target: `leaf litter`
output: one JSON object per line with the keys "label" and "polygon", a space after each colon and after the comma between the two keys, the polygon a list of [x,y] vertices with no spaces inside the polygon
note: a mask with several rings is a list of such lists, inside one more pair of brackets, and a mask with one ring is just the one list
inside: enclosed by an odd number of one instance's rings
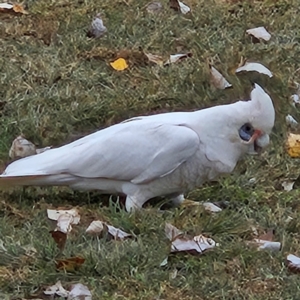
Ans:
{"label": "leaf litter", "polygon": [[216,88],[221,90],[224,89],[232,87],[232,83],[231,85],[220,72],[215,68],[211,65],[210,64],[211,81],[212,85]]}
{"label": "leaf litter", "polygon": [[107,31],[107,28],[104,26],[103,21],[101,17],[101,14],[97,14],[93,21],[92,22],[89,31],[87,32],[87,36],[91,38],[99,38],[103,36]]}
{"label": "leaf litter", "polygon": [[246,30],[246,32],[250,35],[254,36],[255,38],[259,40],[260,39],[264,39],[262,40],[269,41],[271,38],[271,34],[264,28],[266,27],[258,27],[254,28]]}

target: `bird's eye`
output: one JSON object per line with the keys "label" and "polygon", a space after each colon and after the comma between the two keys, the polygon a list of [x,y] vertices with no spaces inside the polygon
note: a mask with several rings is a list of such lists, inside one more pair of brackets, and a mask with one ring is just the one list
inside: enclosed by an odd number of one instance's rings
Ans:
{"label": "bird's eye", "polygon": [[254,129],[251,124],[247,123],[243,125],[239,130],[239,135],[241,139],[245,141],[249,141],[251,138],[254,132]]}

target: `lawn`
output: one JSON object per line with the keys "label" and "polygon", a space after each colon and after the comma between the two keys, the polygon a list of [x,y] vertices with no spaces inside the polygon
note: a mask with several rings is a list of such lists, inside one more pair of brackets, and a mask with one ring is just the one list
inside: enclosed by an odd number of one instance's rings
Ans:
{"label": "lawn", "polygon": [[[157,210],[163,199],[145,206],[143,211],[127,214],[114,196],[72,191],[67,188],[17,188],[0,192],[0,299],[51,299],[42,294],[44,289],[60,280],[65,288],[79,282],[87,286],[95,299],[299,299],[299,276],[288,269],[285,262],[288,253],[300,255],[300,207],[298,185],[291,192],[283,191],[282,182],[299,178],[300,160],[288,158],[285,147],[286,132],[285,116],[289,113],[300,120],[299,111],[290,104],[289,97],[296,92],[296,82],[300,81],[299,67],[300,47],[299,1],[258,1],[184,0],[192,11],[184,15],[169,8],[169,1],[162,1],[163,9],[158,15],[146,11],[147,0],[56,0],[29,0],[25,3],[28,14],[11,14],[0,12],[0,129],[0,162],[2,170],[9,161],[8,152],[14,138],[21,134],[38,146],[59,146],[85,135],[133,116],[172,111],[189,111],[249,98],[252,82],[257,82],[271,95],[276,111],[276,123],[272,133],[270,145],[260,157],[248,157],[240,163],[232,175],[191,191],[186,197],[196,201],[222,201],[228,204],[220,213],[212,214],[200,207],[168,208],[162,213]],[[183,253],[169,256],[167,265],[161,266],[162,261],[169,255],[171,245],[163,233],[166,221],[191,234],[203,234],[213,238],[220,246],[202,255]],[[78,207],[81,217],[81,223],[73,227],[64,249],[60,251],[49,233],[56,225],[47,218],[46,209]],[[134,238],[122,241],[91,237],[84,232],[90,222],[97,219],[102,220],[133,234]],[[245,243],[253,238],[253,226],[261,233],[274,228],[274,240],[283,243],[280,252],[259,251]],[[234,74],[242,57],[263,64],[275,74],[272,78],[258,73]],[[143,52],[164,56],[165,61],[171,54],[191,52],[193,56],[164,67],[149,63]],[[88,38],[87,33],[93,17],[100,12],[108,32],[99,39]],[[56,270],[55,260],[79,255],[85,258],[83,265],[72,271]],[[209,63],[218,69],[234,87],[220,91],[211,85]],[[272,35],[271,41],[255,43],[245,30],[264,25]],[[127,60],[129,67],[123,71],[115,71],[109,63],[120,56]]]}

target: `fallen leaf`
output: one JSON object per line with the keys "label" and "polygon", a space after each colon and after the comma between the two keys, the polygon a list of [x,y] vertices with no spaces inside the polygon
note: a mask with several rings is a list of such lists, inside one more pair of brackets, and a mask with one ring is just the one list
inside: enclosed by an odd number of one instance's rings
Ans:
{"label": "fallen leaf", "polygon": [[37,154],[39,154],[48,150],[51,149],[51,146],[39,149],[37,149],[35,145],[31,142],[26,139],[22,136],[18,136],[12,143],[12,145],[9,151],[9,157],[14,160],[15,159],[23,158]]}
{"label": "fallen leaf", "polygon": [[179,11],[184,14],[186,14],[191,11],[190,7],[186,5],[180,1],[176,0],[170,0],[169,2],[170,8],[174,9],[174,10],[179,12]]}
{"label": "fallen leaf", "polygon": [[218,212],[222,211],[222,209],[216,205],[210,202],[204,202],[203,205],[205,210],[212,212]]}
{"label": "fallen leaf", "polygon": [[84,285],[80,283],[79,283],[72,285],[70,290],[69,295],[67,300],[92,300],[92,295],[87,286]]}
{"label": "fallen leaf", "polygon": [[78,257],[73,257],[65,259],[57,259],[56,262],[56,269],[59,270],[64,270],[68,272],[73,272],[77,270],[85,261],[85,259],[81,257],[77,256]]}
{"label": "fallen leaf", "polygon": [[287,255],[287,263],[288,267],[291,271],[298,272],[300,271],[300,259],[299,257],[292,254],[288,254],[290,255]]}
{"label": "fallen leaf", "polygon": [[270,229],[272,230],[268,230],[267,233],[265,233],[256,238],[251,241],[247,242],[248,245],[252,245],[256,247],[257,247],[258,250],[262,250],[279,251],[281,248],[281,243],[279,242],[275,242],[273,241],[274,237],[274,230]]}
{"label": "fallen leaf", "polygon": [[132,236],[132,235],[125,232],[120,229],[113,226],[109,225],[105,223],[105,226],[107,226],[109,234],[115,239],[119,239],[121,240]]}
{"label": "fallen leaf", "polygon": [[229,83],[219,71],[212,66],[210,66],[211,77],[211,81],[215,88],[220,89],[224,89],[232,87],[232,84]]}
{"label": "fallen leaf", "polygon": [[206,236],[201,235],[195,236],[192,238],[184,236],[184,233],[178,229],[174,226],[168,223],[166,223],[165,228],[165,233],[167,237],[171,242],[171,252],[180,252],[185,251],[183,252],[198,253],[202,253],[207,250],[213,248],[218,245],[213,239],[205,237]]}
{"label": "fallen leaf", "polygon": [[93,221],[89,226],[86,231],[87,233],[98,236],[102,234],[104,228],[106,228],[107,232],[115,239],[118,240],[122,240],[126,238],[131,237],[132,235],[127,233],[120,229],[110,225],[104,222],[98,221]]}
{"label": "fallen leaf", "polygon": [[270,70],[266,68],[266,67],[259,63],[253,62],[245,62],[245,64],[244,65],[237,68],[235,72],[238,73],[244,71],[250,72],[251,71],[255,71],[259,73],[264,74],[270,77],[270,78],[274,76],[273,75]]}
{"label": "fallen leaf", "polygon": [[90,233],[89,234],[98,236],[102,233],[104,228],[103,223],[103,222],[96,220],[98,221],[93,221],[88,227],[86,230],[86,233]]}
{"label": "fallen leaf", "polygon": [[300,134],[297,134],[289,133],[287,138],[286,143],[287,153],[291,156],[289,157],[295,158],[299,158],[300,156]]}
{"label": "fallen leaf", "polygon": [[290,97],[290,98],[294,107],[295,107],[300,104],[300,100],[299,95],[295,94]]}
{"label": "fallen leaf", "polygon": [[168,263],[168,257],[167,257],[160,263],[160,267],[163,267],[167,265]]}
{"label": "fallen leaf", "polygon": [[36,146],[32,143],[26,139],[22,136],[18,136],[12,143],[12,145],[9,151],[9,157],[12,159],[23,158],[29,156],[35,155],[36,153]]}
{"label": "fallen leaf", "polygon": [[289,113],[286,117],[286,124],[292,128],[294,128],[298,127],[298,123],[299,124]]}
{"label": "fallen leaf", "polygon": [[282,186],[285,191],[289,191],[293,190],[294,185],[295,181],[285,181],[281,183]]}
{"label": "fallen leaf", "polygon": [[184,232],[180,230],[171,224],[170,223],[166,223],[165,226],[165,233],[167,237],[170,241],[172,241],[178,237],[183,235],[184,233]]}
{"label": "fallen leaf", "polygon": [[58,281],[55,285],[47,287],[45,291],[44,292],[45,295],[54,296],[56,295],[60,297],[67,298],[69,294],[69,292],[65,289],[62,286],[61,281]]}
{"label": "fallen leaf", "polygon": [[172,63],[176,63],[180,61],[185,58],[192,57],[192,53],[187,53],[185,54],[180,54],[170,55],[169,59],[164,63],[165,66],[170,64]]}
{"label": "fallen leaf", "polygon": [[171,252],[181,252],[183,251],[192,252],[202,253],[207,250],[215,247],[216,245],[215,241],[209,238],[207,238],[201,235],[197,236],[196,236],[192,239],[187,238],[183,237],[176,238],[176,239],[172,241],[171,248]]}
{"label": "fallen leaf", "polygon": [[58,248],[62,251],[64,249],[66,242],[67,238],[67,234],[56,230],[52,231],[50,231],[50,232],[52,236],[52,237],[57,245]]}
{"label": "fallen leaf", "polygon": [[162,11],[163,7],[161,3],[159,2],[151,2],[153,3],[149,3],[146,8],[147,12],[150,13],[158,13]]}
{"label": "fallen leaf", "polygon": [[125,59],[121,58],[118,58],[118,59],[110,63],[110,64],[113,68],[114,69],[118,71],[122,71],[126,69],[127,67],[128,69],[128,65]]}
{"label": "fallen leaf", "polygon": [[264,28],[266,27],[256,27],[258,28],[254,28],[246,30],[246,31],[248,34],[253,36],[258,39],[262,39],[266,41],[269,41],[271,37],[271,34]]}
{"label": "fallen leaf", "polygon": [[19,14],[28,14],[28,13],[24,8],[22,4],[18,4],[0,3],[0,12],[12,13]]}
{"label": "fallen leaf", "polygon": [[57,221],[61,215],[65,214],[68,215],[72,216],[74,218],[72,224],[74,224],[74,225],[79,223],[80,219],[79,213],[77,209],[75,208],[73,208],[69,210],[57,209],[47,209],[47,215],[50,220],[52,220]]}
{"label": "fallen leaf", "polygon": [[92,23],[88,32],[87,31],[87,36],[93,38],[99,38],[103,36],[107,31],[107,28],[104,26],[103,21],[100,14],[97,14]]}
{"label": "fallen leaf", "polygon": [[149,61],[154,63],[160,66],[163,66],[164,62],[163,64],[163,59],[162,57],[158,55],[154,55],[150,53],[145,53],[145,54],[149,60]]}

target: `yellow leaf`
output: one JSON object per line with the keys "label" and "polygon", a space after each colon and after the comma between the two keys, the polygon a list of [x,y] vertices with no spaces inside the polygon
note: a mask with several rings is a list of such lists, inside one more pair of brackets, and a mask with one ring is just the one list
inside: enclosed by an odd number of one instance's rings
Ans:
{"label": "yellow leaf", "polygon": [[122,71],[126,69],[127,67],[128,69],[128,65],[125,59],[121,58],[120,58],[116,60],[110,63],[110,64],[114,69],[118,71]]}
{"label": "yellow leaf", "polygon": [[28,13],[21,4],[14,4],[13,6],[13,10],[15,13],[28,14]]}
{"label": "yellow leaf", "polygon": [[299,158],[300,156],[300,134],[297,134],[289,133],[288,137],[286,142],[287,152],[292,158]]}
{"label": "yellow leaf", "polygon": [[77,256],[78,257],[73,257],[65,259],[58,259],[56,262],[56,269],[59,270],[64,270],[70,272],[76,271],[84,262],[85,260],[84,258]]}

